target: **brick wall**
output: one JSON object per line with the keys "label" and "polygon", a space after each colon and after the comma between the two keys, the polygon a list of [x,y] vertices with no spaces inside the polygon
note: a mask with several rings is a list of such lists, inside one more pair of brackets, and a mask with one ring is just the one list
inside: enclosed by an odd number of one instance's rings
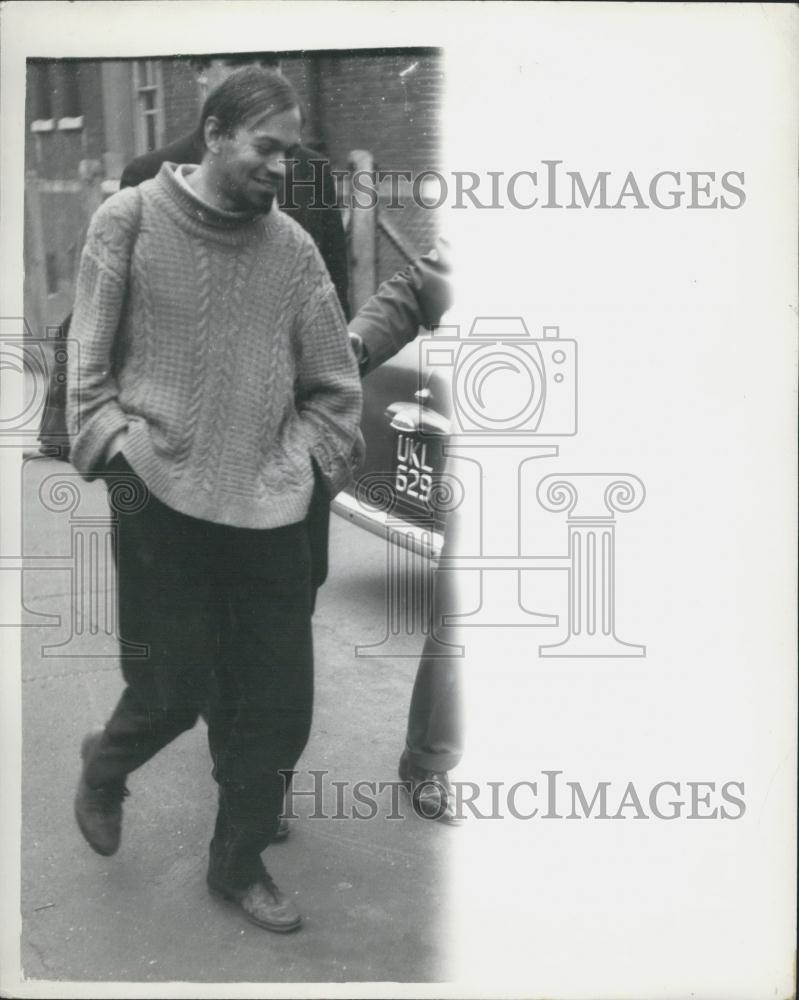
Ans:
{"label": "brick wall", "polygon": [[[441,110],[444,88],[442,57],[434,51],[407,50],[382,53],[344,52],[317,57],[319,82],[318,107],[319,130],[335,169],[347,169],[349,153],[356,148],[372,152],[376,168],[408,170],[414,175],[441,166]],[[420,254],[430,249],[439,233],[439,213],[415,205],[405,197],[400,208],[384,209],[383,217],[413,254]],[[407,263],[406,255],[382,231],[378,233],[376,269],[378,283],[389,277]]]}
{"label": "brick wall", "polygon": [[[335,168],[346,168],[348,153],[355,148],[371,150],[378,166],[388,169],[409,169],[415,172],[440,167],[440,109],[443,96],[443,70],[440,56],[434,53],[406,51],[401,53],[375,54],[342,53],[320,57],[322,130]],[[399,75],[415,63],[417,67],[403,76]]]}
{"label": "brick wall", "polygon": [[187,60],[176,59],[172,60],[165,59],[162,63],[162,75],[164,90],[164,112],[165,124],[164,143],[169,144],[193,131],[197,125],[201,108],[200,93],[195,72]]}
{"label": "brick wall", "polygon": [[281,71],[291,82],[298,94],[302,105],[306,120],[306,130],[316,116],[312,104],[312,60],[302,55],[291,55],[281,60]]}

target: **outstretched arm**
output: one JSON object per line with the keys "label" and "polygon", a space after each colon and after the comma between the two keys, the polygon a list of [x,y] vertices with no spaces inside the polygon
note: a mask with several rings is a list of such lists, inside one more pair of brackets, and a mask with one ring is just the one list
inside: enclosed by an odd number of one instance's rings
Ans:
{"label": "outstretched arm", "polygon": [[349,323],[350,342],[358,359],[360,375],[364,376],[394,355],[418,335],[420,327],[431,329],[440,322],[441,317],[451,304],[450,274],[451,270],[447,244],[439,239],[434,250],[418,259],[383,283]]}

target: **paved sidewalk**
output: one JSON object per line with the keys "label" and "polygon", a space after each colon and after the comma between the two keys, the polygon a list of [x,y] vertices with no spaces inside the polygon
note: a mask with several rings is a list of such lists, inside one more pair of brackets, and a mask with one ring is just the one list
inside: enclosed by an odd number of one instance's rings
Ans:
{"label": "paved sidewalk", "polygon": [[[94,854],[83,841],[73,821],[72,801],[79,768],[78,749],[82,733],[104,722],[122,689],[113,644],[101,633],[84,635],[81,656],[75,643],[42,652],[69,639],[73,605],[70,534],[76,515],[101,518],[108,513],[102,485],[79,482],[70,466],[48,459],[33,459],[23,468],[24,554],[50,567],[26,571],[24,588],[27,625],[23,632],[22,962],[27,978],[52,980],[244,982],[436,981],[448,978],[442,960],[448,921],[444,912],[448,853],[459,831],[417,819],[404,796],[400,801],[403,820],[388,820],[390,792],[379,797],[380,813],[374,820],[309,818],[315,804],[309,795],[298,800],[289,841],[269,848],[263,857],[279,884],[294,895],[306,923],[297,935],[278,936],[251,926],[234,907],[209,897],[203,880],[216,800],[202,722],[130,777],[121,851],[109,860]],[[312,787],[311,769],[326,770],[326,811],[335,811],[334,781],[394,781],[417,659],[355,657],[354,644],[379,642],[385,631],[385,543],[334,516],[331,543],[331,577],[321,592],[315,620],[317,695],[312,739],[299,766],[297,789]],[[61,511],[46,510],[41,496],[52,498],[55,479],[79,484],[81,508],[71,516],[62,490]],[[94,591],[100,616],[113,590],[101,583]],[[414,638],[409,653],[422,647]]]}

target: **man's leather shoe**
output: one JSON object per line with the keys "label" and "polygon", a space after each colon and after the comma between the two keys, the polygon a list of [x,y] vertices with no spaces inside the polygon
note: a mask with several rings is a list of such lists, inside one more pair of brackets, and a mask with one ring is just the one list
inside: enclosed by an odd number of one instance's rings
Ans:
{"label": "man's leather shoe", "polygon": [[399,764],[399,777],[409,792],[415,813],[422,818],[434,820],[452,825],[456,825],[462,822],[456,811],[455,795],[446,772],[435,772],[413,767],[406,752],[402,753]]}
{"label": "man's leather shoe", "polygon": [[248,920],[261,927],[277,933],[287,933],[297,930],[301,925],[302,919],[294,904],[284,895],[265,870],[254,883],[245,889],[231,888],[215,880],[209,871],[207,882],[211,892],[223,898],[237,903]]}
{"label": "man's leather shoe", "polygon": [[86,770],[103,733],[98,732],[88,734],[83,739],[80,752],[83,764],[74,804],[74,811],[77,822],[82,834],[94,851],[103,856],[111,856],[118,850],[121,836],[122,802],[129,792],[122,781],[96,788],[89,786],[85,779]]}
{"label": "man's leather shoe", "polygon": [[288,820],[284,817],[280,817],[277,830],[273,838],[272,844],[285,841],[289,836],[290,830]]}

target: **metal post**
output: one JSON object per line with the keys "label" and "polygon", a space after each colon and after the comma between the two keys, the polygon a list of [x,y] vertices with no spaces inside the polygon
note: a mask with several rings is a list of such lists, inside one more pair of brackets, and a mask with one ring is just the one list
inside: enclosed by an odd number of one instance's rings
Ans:
{"label": "metal post", "polygon": [[[347,198],[350,208],[349,237],[348,242],[350,281],[350,305],[353,316],[377,290],[377,230],[378,212],[377,205],[370,207],[366,206],[364,200],[368,196],[358,194],[353,188],[350,181]],[[355,172],[368,174],[374,187],[374,161],[371,153],[364,150],[355,150],[350,153],[348,165],[351,173]]]}

